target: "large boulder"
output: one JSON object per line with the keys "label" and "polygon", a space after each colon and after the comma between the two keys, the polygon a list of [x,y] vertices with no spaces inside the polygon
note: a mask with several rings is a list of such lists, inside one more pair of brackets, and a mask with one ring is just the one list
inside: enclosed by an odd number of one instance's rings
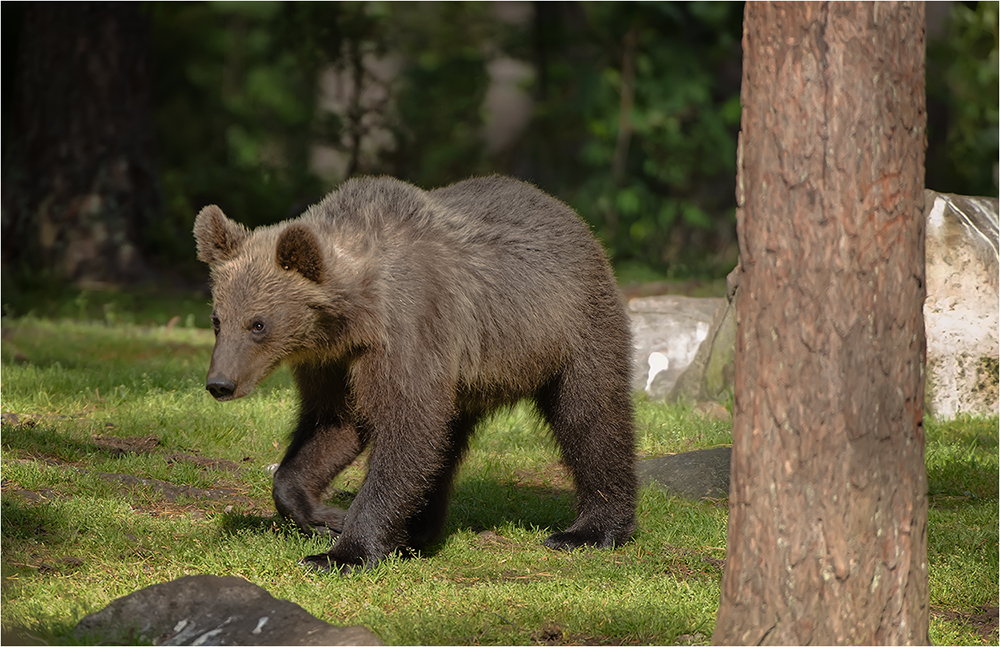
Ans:
{"label": "large boulder", "polygon": [[75,628],[75,637],[85,644],[98,641],[102,644],[134,644],[142,642],[158,645],[381,645],[379,639],[366,628],[358,626],[336,627],[316,618],[294,603],[274,598],[265,590],[241,578],[196,575],[150,586],[113,601],[109,606],[82,619]]}
{"label": "large boulder", "polygon": [[733,389],[735,365],[736,317],[735,303],[731,296],[720,304],[710,324],[708,333],[691,362],[678,378],[665,400],[669,402],[699,402],[723,399]]}
{"label": "large boulder", "polygon": [[[926,296],[924,314],[927,343],[926,409],[938,418],[950,418],[961,413],[991,415],[1000,412],[998,329],[1000,289],[1000,232],[997,199],[942,194],[926,190]],[[696,401],[718,399],[733,389],[736,321],[734,293],[739,285],[734,281],[729,288],[729,299],[693,299],[681,297],[658,297],[631,300],[630,306],[636,345],[634,388],[643,389],[654,399]],[[694,340],[700,345],[691,351]]]}
{"label": "large boulder", "polygon": [[949,418],[961,413],[994,414],[998,412],[998,368],[1000,357],[998,346],[998,304],[1000,272],[1000,228],[998,224],[998,202],[996,198],[972,197],[938,193],[926,190],[926,277],[927,295],[924,314],[927,343],[926,408],[937,417]]}
{"label": "large boulder", "polygon": [[714,315],[727,301],[721,298],[695,298],[671,295],[654,297],[634,298],[629,301],[628,308],[632,322],[634,353],[633,389],[646,391],[652,399],[664,399],[672,392],[679,377],[691,363],[702,344],[709,335]]}

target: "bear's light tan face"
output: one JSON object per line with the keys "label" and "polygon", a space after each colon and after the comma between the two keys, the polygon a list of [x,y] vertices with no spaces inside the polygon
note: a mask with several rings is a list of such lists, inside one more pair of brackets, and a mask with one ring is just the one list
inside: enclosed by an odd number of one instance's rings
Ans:
{"label": "bear's light tan face", "polygon": [[216,340],[206,386],[217,400],[230,400],[244,396],[284,361],[297,358],[326,359],[341,355],[351,343],[343,334],[348,316],[345,310],[344,292],[330,268],[313,225],[295,220],[250,231],[225,216],[217,206],[209,205],[197,215],[194,229],[199,259],[210,265],[214,303],[213,320]]}
{"label": "bear's light tan face", "polygon": [[272,258],[261,258],[250,251],[212,267],[214,308],[212,322],[217,337],[207,378],[207,387],[215,398],[222,401],[238,398],[250,393],[257,383],[265,378],[285,360],[310,343],[317,313],[309,305],[308,282],[296,273],[280,269]]}

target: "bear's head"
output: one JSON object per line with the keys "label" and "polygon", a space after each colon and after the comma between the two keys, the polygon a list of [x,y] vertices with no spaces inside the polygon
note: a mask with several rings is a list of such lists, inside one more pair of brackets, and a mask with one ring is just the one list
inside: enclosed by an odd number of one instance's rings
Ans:
{"label": "bear's head", "polygon": [[250,230],[226,217],[216,205],[204,207],[197,217],[194,229],[199,259],[210,266],[213,298],[212,322],[216,338],[206,387],[217,400],[230,400],[244,396],[284,361],[301,354],[322,355],[337,327],[334,303],[338,293],[329,286],[322,248],[312,225],[301,220]]}

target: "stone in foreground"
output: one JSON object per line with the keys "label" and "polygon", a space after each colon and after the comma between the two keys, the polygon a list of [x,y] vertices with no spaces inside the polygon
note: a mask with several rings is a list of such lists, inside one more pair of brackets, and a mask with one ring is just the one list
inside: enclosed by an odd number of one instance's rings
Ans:
{"label": "stone in foreground", "polygon": [[712,499],[729,497],[731,447],[719,447],[710,449],[687,452],[670,456],[651,458],[640,461],[638,471],[641,486],[652,485],[660,487],[671,493],[690,499],[708,498]]}
{"label": "stone in foreground", "polygon": [[265,590],[241,578],[198,575],[184,577],[138,590],[114,601],[106,608],[83,618],[76,627],[75,638],[90,642],[99,641],[103,644],[134,644],[141,641],[161,645],[382,645],[381,641],[368,629],[358,626],[337,627],[317,619],[293,602],[274,598]]}

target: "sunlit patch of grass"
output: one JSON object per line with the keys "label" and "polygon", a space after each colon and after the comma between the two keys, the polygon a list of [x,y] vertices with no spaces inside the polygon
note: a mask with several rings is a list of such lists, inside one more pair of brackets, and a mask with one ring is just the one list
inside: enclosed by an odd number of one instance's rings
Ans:
{"label": "sunlit patch of grass", "polygon": [[[547,642],[637,644],[707,644],[714,627],[726,542],[727,502],[687,501],[648,487],[639,493],[639,531],[633,541],[613,550],[551,551],[540,545],[548,533],[568,525],[574,517],[572,481],[546,428],[529,405],[499,412],[482,426],[457,477],[444,539],[417,559],[394,557],[370,571],[344,578],[315,573],[297,565],[302,556],[327,550],[329,539],[303,536],[273,513],[268,466],[280,461],[295,414],[295,394],[287,371],[279,371],[246,399],[217,404],[203,389],[213,338],[207,330],[24,318],[4,321],[1,353],[3,394],[2,608],[3,627],[21,627],[51,643],[71,643],[74,624],[83,616],[138,588],[194,573],[241,576],[335,624],[364,624],[389,643],[534,644]],[[927,461],[931,504],[928,534],[931,606],[968,614],[997,600],[997,420],[968,418],[944,425],[928,424]],[[731,421],[705,417],[685,405],[670,406],[637,398],[638,451],[649,456],[731,444]],[[932,639],[984,645],[991,641],[951,617],[932,617]],[[346,506],[364,478],[363,459],[338,476],[333,486],[348,492],[337,501]],[[225,492],[219,499],[203,493]]]}
{"label": "sunlit patch of grass", "polygon": [[[998,418],[961,417],[945,423],[928,422],[927,430],[926,458],[929,495],[928,532],[928,558],[931,565],[930,600],[933,609],[944,609],[972,614],[982,605],[997,606],[997,574],[1000,567],[1000,544],[998,538],[998,507],[1000,484],[1000,456],[998,452]],[[938,633],[932,633],[932,640],[958,644],[969,643],[983,637],[956,619],[939,615],[932,626]]]}

